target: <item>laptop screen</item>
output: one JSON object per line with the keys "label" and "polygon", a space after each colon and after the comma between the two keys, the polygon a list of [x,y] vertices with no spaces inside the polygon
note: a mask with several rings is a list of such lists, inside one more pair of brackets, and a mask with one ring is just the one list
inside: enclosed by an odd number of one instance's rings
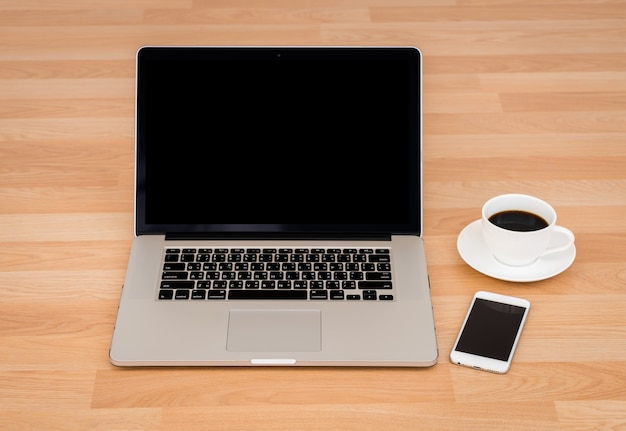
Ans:
{"label": "laptop screen", "polygon": [[136,214],[136,233],[322,233],[331,234],[402,233],[421,234],[421,55],[415,48],[311,48],[145,47],[139,50],[137,59]]}

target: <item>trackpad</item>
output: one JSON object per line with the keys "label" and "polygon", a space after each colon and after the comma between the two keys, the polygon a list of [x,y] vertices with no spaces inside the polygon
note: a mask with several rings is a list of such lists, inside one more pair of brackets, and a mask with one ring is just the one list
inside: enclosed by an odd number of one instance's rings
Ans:
{"label": "trackpad", "polygon": [[321,351],[321,310],[238,310],[230,310],[227,344],[227,351],[249,352],[288,352]]}

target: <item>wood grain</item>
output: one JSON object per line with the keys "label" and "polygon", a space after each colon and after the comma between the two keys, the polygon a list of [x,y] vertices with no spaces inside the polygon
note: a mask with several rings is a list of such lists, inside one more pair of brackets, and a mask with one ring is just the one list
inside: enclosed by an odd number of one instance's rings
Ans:
{"label": "wood grain", "polygon": [[[484,429],[551,430],[624,429],[626,420],[626,0],[107,0],[83,1],[5,0],[0,7],[0,334],[0,428],[4,430],[60,429],[67,430],[325,430]],[[424,52],[424,230],[441,358],[436,366],[428,369],[326,368],[191,368],[117,369],[108,362],[108,349],[133,232],[134,58],[137,48],[144,44],[237,45],[414,45]],[[467,266],[455,251],[457,234],[479,215],[480,206],[488,197],[505,192],[531,193],[552,202],[559,214],[559,222],[576,233],[577,257],[572,267],[557,277],[535,283],[517,284],[488,278]],[[528,298],[534,304],[511,371],[501,376],[456,367],[446,360],[471,296],[479,288]]]}

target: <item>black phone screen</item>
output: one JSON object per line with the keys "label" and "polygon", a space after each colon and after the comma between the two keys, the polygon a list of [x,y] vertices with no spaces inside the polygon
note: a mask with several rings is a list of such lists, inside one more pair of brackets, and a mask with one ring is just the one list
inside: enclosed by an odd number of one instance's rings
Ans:
{"label": "black phone screen", "polygon": [[476,298],[457,344],[456,350],[462,352],[504,361],[508,361],[525,312],[526,308],[518,306]]}

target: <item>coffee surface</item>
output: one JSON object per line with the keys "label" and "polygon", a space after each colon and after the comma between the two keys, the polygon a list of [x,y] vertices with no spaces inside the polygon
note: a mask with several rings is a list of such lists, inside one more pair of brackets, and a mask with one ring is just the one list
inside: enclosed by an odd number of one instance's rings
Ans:
{"label": "coffee surface", "polygon": [[535,214],[529,212],[517,210],[510,210],[506,211],[500,212],[489,217],[489,221],[495,225],[504,229],[522,232],[536,231],[547,227],[548,223],[545,219]]}

